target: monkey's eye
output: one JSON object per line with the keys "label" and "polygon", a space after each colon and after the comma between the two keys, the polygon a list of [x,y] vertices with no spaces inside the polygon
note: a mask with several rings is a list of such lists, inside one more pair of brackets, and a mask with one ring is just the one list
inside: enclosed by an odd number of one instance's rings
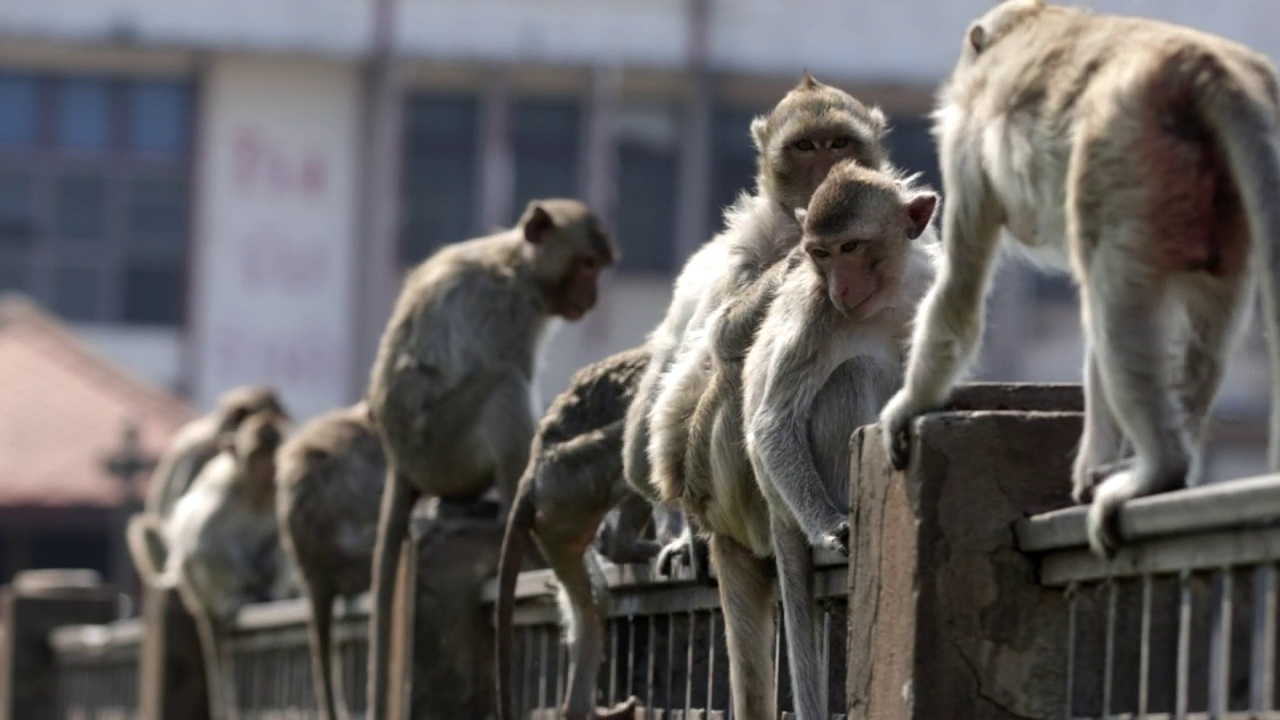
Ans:
{"label": "monkey's eye", "polygon": [[856,251],[860,245],[859,241],[853,240],[854,241],[849,241],[841,245],[840,250],[841,254],[847,254]]}
{"label": "monkey's eye", "polygon": [[841,149],[849,145],[852,139],[846,136],[842,136],[832,140],[830,147],[833,149]]}
{"label": "monkey's eye", "polygon": [[814,248],[810,250],[810,254],[816,259],[824,259],[829,257],[830,253],[826,250],[819,248]]}
{"label": "monkey's eye", "polygon": [[797,141],[793,144],[794,148],[801,151],[811,151],[815,150],[815,144],[809,139],[805,138]]}

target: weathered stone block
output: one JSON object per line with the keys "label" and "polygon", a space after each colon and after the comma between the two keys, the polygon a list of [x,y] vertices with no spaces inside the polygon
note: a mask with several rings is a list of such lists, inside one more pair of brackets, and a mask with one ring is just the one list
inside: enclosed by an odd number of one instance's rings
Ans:
{"label": "weathered stone block", "polygon": [[1081,427],[1080,413],[1043,411],[1046,407],[1070,398],[1070,389],[1009,386],[957,392],[957,404],[970,406],[1035,407],[1037,411],[940,412],[915,421],[911,463],[904,472],[894,472],[883,454],[878,426],[859,429],[852,439],[851,537],[847,695],[850,720],[896,720],[1057,718],[1064,706],[1067,631],[1061,594],[1039,586],[1035,562],[1016,549],[1013,525],[1020,517],[1069,505],[1069,468]]}

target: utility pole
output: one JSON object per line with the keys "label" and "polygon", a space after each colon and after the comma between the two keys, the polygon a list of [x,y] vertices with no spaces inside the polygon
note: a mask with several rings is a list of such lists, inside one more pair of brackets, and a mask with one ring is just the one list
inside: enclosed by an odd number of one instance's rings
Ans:
{"label": "utility pole", "polygon": [[115,516],[112,528],[110,581],[116,584],[119,590],[132,596],[136,594],[132,564],[125,540],[126,527],[130,517],[141,509],[141,494],[138,487],[138,480],[156,466],[157,458],[142,451],[137,421],[130,419],[124,421],[120,448],[114,453],[102,459],[102,465],[109,473],[120,481],[122,487],[121,500],[115,509]]}
{"label": "utility pole", "polygon": [[676,255],[678,263],[683,263],[708,237],[707,221],[710,194],[712,150],[711,145],[711,126],[714,88],[711,75],[709,55],[711,0],[687,0],[687,73],[684,108],[684,129],[680,157],[678,182],[680,190],[677,208]]}

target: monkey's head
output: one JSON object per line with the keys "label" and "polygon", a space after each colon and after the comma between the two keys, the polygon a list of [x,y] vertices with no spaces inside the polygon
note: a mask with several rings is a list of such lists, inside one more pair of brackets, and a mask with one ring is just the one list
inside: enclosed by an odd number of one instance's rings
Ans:
{"label": "monkey's head", "polygon": [[861,320],[871,317],[891,304],[906,269],[911,243],[927,229],[938,203],[938,195],[927,188],[912,187],[909,181],[850,162],[836,166],[814,194],[808,209],[795,212],[804,229],[801,246],[822,278],[830,301],[846,317]]}
{"label": "monkey's head", "polygon": [[1034,18],[1051,7],[1042,0],[1004,0],[980,18],[969,25],[961,52],[961,66],[975,59],[1011,30],[1022,23]]}
{"label": "monkey's head", "polygon": [[234,457],[237,469],[237,476],[246,489],[254,494],[269,493],[273,490],[276,471],[275,455],[285,436],[285,422],[281,416],[268,412],[260,412],[248,416],[223,444],[223,450],[231,453]]}
{"label": "monkey's head", "polygon": [[599,219],[580,201],[568,199],[531,200],[517,226],[531,251],[533,271],[549,313],[577,321],[596,305],[598,294],[597,284],[600,273],[607,267],[617,262],[619,253]]}
{"label": "monkey's head", "polygon": [[807,71],[797,85],[767,114],[755,118],[751,124],[751,134],[757,150],[757,189],[778,202],[789,212],[806,207],[813,193],[833,165],[849,158],[869,168],[881,168],[885,160],[883,141],[886,130],[886,120],[879,108],[866,106],[846,92],[816,81]]}
{"label": "monkey's head", "polygon": [[287,420],[289,416],[273,389],[267,386],[243,385],[225,391],[218,397],[214,412],[218,419],[219,430],[223,433],[234,431],[248,416],[266,411]]}

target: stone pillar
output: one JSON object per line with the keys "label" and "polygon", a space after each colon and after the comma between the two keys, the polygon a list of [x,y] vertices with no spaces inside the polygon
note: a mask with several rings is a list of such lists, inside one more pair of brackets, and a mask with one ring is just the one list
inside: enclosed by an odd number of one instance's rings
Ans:
{"label": "stone pillar", "polygon": [[142,610],[146,633],[141,650],[139,674],[139,717],[151,720],[201,720],[207,716],[206,678],[199,638],[194,620],[182,603],[177,591],[146,588]]}
{"label": "stone pillar", "polygon": [[1067,617],[1061,593],[1040,588],[1036,564],[1016,549],[1013,523],[1024,516],[1069,505],[1069,467],[1081,427],[1079,386],[977,385],[961,389],[947,411],[926,415],[915,422],[910,466],[894,473],[883,454],[878,426],[861,427],[852,438],[851,536],[847,694],[849,720],[1023,719],[1060,717],[1064,706]]}
{"label": "stone pillar", "polygon": [[0,643],[0,720],[51,720],[58,716],[57,679],[54,656],[48,641],[49,631],[60,625],[105,623],[115,619],[118,611],[118,596],[113,588],[103,585],[97,572],[88,570],[35,570],[18,573],[11,584],[0,591],[0,612],[3,618],[3,632]]}

